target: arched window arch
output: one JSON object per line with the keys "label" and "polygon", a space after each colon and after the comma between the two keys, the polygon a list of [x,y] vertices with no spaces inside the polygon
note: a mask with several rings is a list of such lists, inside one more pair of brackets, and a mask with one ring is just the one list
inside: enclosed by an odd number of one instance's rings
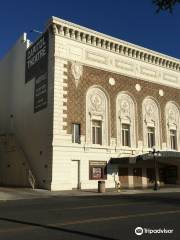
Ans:
{"label": "arched window arch", "polygon": [[159,117],[159,110],[158,106],[156,102],[153,98],[149,97],[146,97],[143,102],[142,105],[143,123],[143,145],[148,148],[156,147],[160,147],[160,136]]}
{"label": "arched window arch", "polygon": [[107,97],[103,90],[96,86],[92,86],[87,92],[86,97],[86,143],[91,144],[108,145],[108,102]]}
{"label": "arched window arch", "polygon": [[178,108],[176,104],[172,102],[168,102],[166,105],[165,110],[166,128],[166,135],[167,147],[170,149],[178,150],[178,148],[180,140],[180,134],[179,130],[180,126],[180,113]]}
{"label": "arched window arch", "polygon": [[116,103],[116,113],[117,133],[117,145],[124,147],[136,147],[136,135],[135,116],[135,104],[133,99],[128,93],[124,92],[120,92],[117,96]]}

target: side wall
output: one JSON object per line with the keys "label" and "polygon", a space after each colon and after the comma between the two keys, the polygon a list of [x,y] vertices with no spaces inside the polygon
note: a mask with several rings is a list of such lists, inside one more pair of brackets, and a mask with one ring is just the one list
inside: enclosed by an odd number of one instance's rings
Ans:
{"label": "side wall", "polygon": [[18,144],[25,155],[31,167],[32,171],[36,178],[38,186],[44,188],[50,188],[51,182],[51,135],[52,137],[51,128],[52,107],[51,105],[52,101],[51,83],[53,75],[51,65],[52,67],[51,61],[53,61],[51,57],[52,49],[51,51],[52,40],[50,39],[49,47],[50,51],[49,50],[48,93],[48,107],[34,114],[34,79],[25,84],[25,56],[28,43],[25,33],[16,43],[5,58],[1,61],[0,66],[1,77],[0,78],[0,87],[2,94],[0,94],[0,119],[1,133],[7,134],[9,133],[14,135]]}

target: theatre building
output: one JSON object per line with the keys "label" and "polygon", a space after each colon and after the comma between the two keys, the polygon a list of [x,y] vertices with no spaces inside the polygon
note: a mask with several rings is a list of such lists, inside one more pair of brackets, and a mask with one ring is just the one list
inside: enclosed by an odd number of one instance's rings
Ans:
{"label": "theatre building", "polygon": [[103,34],[58,18],[51,17],[43,34],[33,44],[28,40],[26,34],[22,35],[5,57],[0,62],[0,185],[30,186],[52,190],[69,190],[74,188],[85,189],[96,189],[99,180],[104,180],[107,188],[114,188],[116,183],[120,181],[121,187],[148,187],[154,184],[155,174],[157,177],[158,183],[162,185],[171,184],[180,184],[180,60]]}

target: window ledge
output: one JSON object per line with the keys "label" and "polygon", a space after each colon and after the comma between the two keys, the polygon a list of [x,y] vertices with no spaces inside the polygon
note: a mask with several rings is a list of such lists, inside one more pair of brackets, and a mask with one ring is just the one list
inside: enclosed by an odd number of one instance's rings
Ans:
{"label": "window ledge", "polygon": [[99,149],[109,149],[109,146],[105,145],[93,144],[85,144],[84,147],[87,148],[91,148],[94,149],[92,148]]}

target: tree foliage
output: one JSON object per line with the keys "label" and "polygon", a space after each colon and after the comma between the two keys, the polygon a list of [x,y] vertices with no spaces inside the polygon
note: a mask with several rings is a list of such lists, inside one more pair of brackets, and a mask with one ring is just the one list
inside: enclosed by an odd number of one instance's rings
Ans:
{"label": "tree foliage", "polygon": [[180,0],[153,0],[153,2],[156,6],[157,8],[157,12],[162,11],[167,11],[172,12],[174,8],[177,3],[180,3]]}

